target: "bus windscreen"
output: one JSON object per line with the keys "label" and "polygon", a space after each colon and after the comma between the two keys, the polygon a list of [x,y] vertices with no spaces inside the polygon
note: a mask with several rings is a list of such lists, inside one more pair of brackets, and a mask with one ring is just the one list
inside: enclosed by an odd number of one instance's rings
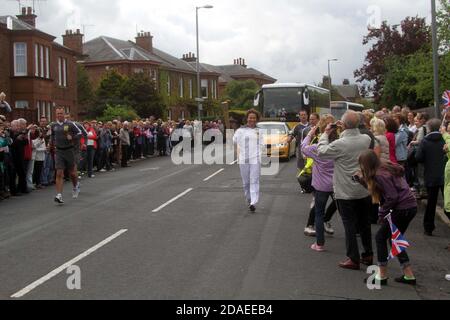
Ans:
{"label": "bus windscreen", "polygon": [[274,89],[264,89],[264,105],[263,116],[266,118],[296,118],[302,106],[302,88],[278,88]]}

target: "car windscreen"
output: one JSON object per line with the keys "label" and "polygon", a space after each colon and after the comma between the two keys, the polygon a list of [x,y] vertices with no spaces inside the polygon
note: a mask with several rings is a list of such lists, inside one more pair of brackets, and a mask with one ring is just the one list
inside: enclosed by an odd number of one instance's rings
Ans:
{"label": "car windscreen", "polygon": [[270,124],[261,124],[257,126],[262,130],[264,130],[269,134],[287,134],[287,130],[285,126],[284,125]]}

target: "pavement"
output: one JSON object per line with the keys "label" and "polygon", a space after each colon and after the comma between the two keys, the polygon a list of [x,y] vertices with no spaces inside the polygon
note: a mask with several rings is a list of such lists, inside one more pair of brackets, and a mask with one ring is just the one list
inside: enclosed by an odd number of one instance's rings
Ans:
{"label": "pavement", "polygon": [[[56,191],[52,188],[37,191],[28,196],[0,202],[0,299],[42,300],[47,299],[112,299],[261,300],[281,300],[326,299],[345,300],[450,299],[450,282],[445,280],[445,275],[450,273],[450,252],[446,249],[450,241],[450,228],[437,219],[436,237],[424,237],[421,226],[422,209],[406,235],[412,246],[409,253],[420,284],[415,288],[393,283],[381,290],[369,290],[362,280],[368,276],[365,271],[350,271],[339,269],[336,265],[345,257],[344,234],[340,217],[336,214],[332,222],[337,234],[327,238],[326,253],[314,253],[309,247],[315,240],[302,235],[307,218],[311,196],[300,194],[295,177],[295,161],[281,163],[278,175],[263,177],[261,183],[262,198],[256,214],[250,214],[245,204],[238,165],[173,165],[169,158],[154,158],[132,163],[132,167],[98,175],[93,179],[83,179],[81,196],[76,200],[70,199],[71,186],[66,183],[65,206],[58,206],[52,201]],[[400,275],[398,263],[394,261],[390,265],[391,278]],[[79,284],[81,289],[69,290],[68,284]],[[78,266],[80,278],[72,278],[78,271],[68,266]]]}

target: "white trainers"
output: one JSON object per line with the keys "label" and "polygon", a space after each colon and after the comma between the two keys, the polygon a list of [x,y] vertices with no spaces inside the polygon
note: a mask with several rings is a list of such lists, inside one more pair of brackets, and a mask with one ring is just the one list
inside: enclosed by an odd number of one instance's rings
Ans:
{"label": "white trainers", "polygon": [[311,249],[317,252],[323,252],[325,251],[324,246],[320,246],[316,243],[314,243],[311,247]]}
{"label": "white trainers", "polygon": [[54,200],[54,201],[59,204],[64,204],[64,202],[61,194],[57,194]]}
{"label": "white trainers", "polygon": [[307,226],[304,230],[304,234],[307,236],[311,237],[315,237],[316,236],[316,232],[314,227],[312,226]]}
{"label": "white trainers", "polygon": [[77,187],[73,188],[73,192],[72,193],[73,199],[77,199],[81,190],[80,189],[80,182],[79,184],[78,182]]}
{"label": "white trainers", "polygon": [[332,227],[331,223],[327,222],[325,222],[324,225],[325,232],[330,235],[334,235],[335,232],[333,228]]}

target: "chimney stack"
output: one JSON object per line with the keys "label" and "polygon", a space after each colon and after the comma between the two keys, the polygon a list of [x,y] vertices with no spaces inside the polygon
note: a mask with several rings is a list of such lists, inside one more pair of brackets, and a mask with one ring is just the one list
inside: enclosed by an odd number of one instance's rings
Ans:
{"label": "chimney stack", "polygon": [[32,26],[32,27],[36,27],[36,20],[37,16],[33,13],[32,7],[22,7],[22,11],[20,15],[17,15],[17,18],[22,21]]}
{"label": "chimney stack", "polygon": [[196,62],[197,60],[195,54],[191,52],[188,53],[183,55],[182,61],[183,60],[187,62]]}
{"label": "chimney stack", "polygon": [[77,53],[77,54],[82,55],[83,53],[83,36],[84,36],[80,31],[80,29],[76,29],[75,31],[71,30],[66,30],[66,34],[62,36],[63,40],[63,45],[69,48]]}
{"label": "chimney stack", "polygon": [[153,52],[153,37],[150,32],[145,32],[141,31],[143,32],[138,33],[136,39],[136,44],[143,49],[149,51],[149,52]]}
{"label": "chimney stack", "polygon": [[327,76],[323,76],[322,87],[327,89],[330,90],[331,88],[330,78]]}

